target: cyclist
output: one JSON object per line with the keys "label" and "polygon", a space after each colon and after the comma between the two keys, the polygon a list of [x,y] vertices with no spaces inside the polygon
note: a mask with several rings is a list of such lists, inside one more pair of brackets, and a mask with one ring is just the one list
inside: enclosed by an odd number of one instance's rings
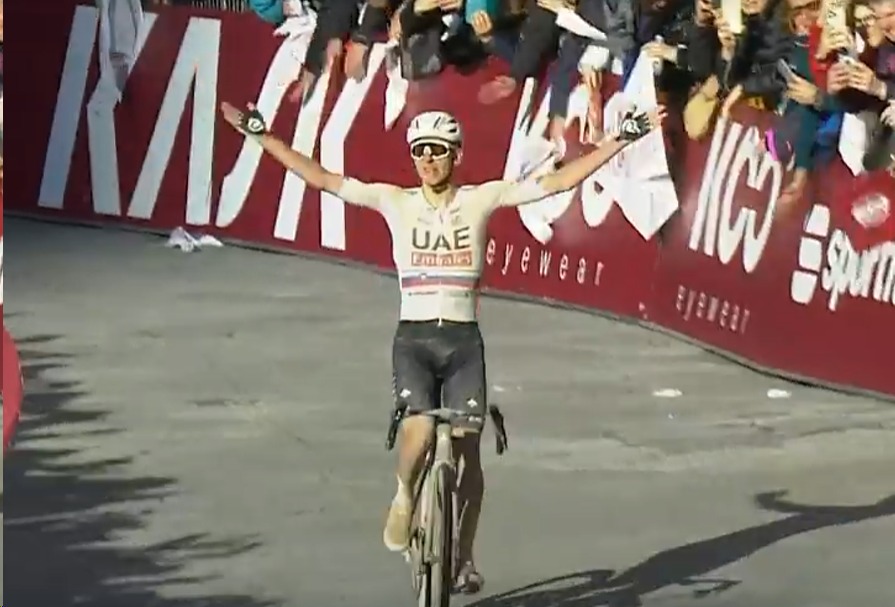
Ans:
{"label": "cyclist", "polygon": [[[484,346],[477,322],[477,289],[482,269],[488,217],[497,208],[526,204],[575,187],[624,148],[660,125],[665,115],[663,107],[649,114],[628,112],[621,121],[618,135],[605,137],[598,148],[544,176],[516,181],[493,181],[479,185],[458,186],[453,182],[454,170],[461,160],[463,137],[460,123],[451,115],[441,111],[426,111],[411,120],[406,139],[421,185],[410,189],[382,183],[367,183],[333,173],[268,132],[263,118],[253,104],[244,112],[225,102],[221,108],[224,119],[240,132],[255,140],[265,151],[312,187],[332,193],[348,203],[376,210],[385,217],[392,236],[394,261],[399,274],[401,296],[400,317],[393,344],[393,386],[395,399],[411,412],[443,407],[468,411],[468,419],[454,428],[454,452],[461,470],[458,484],[460,523],[458,543],[460,572],[456,590],[471,593],[478,591],[484,583],[473,562],[473,546],[484,489],[480,457],[480,437],[487,409]],[[391,551],[403,551],[408,547],[412,513],[412,492],[425,461],[434,421],[426,416],[407,416],[400,426],[396,489],[383,534],[384,543]]]}

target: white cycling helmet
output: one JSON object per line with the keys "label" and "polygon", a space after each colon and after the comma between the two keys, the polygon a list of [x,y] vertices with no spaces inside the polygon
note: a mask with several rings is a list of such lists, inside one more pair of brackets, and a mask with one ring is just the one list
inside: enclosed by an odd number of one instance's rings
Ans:
{"label": "white cycling helmet", "polygon": [[407,141],[408,145],[427,140],[443,142],[457,148],[461,148],[463,138],[462,129],[458,121],[451,114],[441,111],[426,111],[413,118],[407,130]]}

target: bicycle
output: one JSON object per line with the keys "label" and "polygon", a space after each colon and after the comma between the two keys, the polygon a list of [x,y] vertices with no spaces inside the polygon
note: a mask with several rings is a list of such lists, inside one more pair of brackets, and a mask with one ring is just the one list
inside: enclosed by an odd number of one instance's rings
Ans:
{"label": "bicycle", "polygon": [[[469,417],[469,412],[445,408],[421,412],[412,412],[411,415],[424,415],[435,419],[434,440],[427,456],[425,465],[415,491],[413,502],[413,519],[409,546],[404,556],[410,565],[413,591],[417,594],[418,607],[448,607],[455,581],[459,573],[459,565],[457,540],[459,525],[456,472],[452,450],[452,424],[457,419]],[[497,454],[501,455],[509,448],[503,416],[497,406],[488,406],[488,412],[495,429]],[[401,420],[408,414],[406,404],[395,408],[390,423],[386,446],[387,450],[393,450]]]}

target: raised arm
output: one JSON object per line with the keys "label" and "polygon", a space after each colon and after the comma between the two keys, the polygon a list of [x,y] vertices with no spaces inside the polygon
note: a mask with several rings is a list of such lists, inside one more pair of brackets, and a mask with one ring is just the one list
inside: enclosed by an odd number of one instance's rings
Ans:
{"label": "raised arm", "polygon": [[236,130],[255,141],[270,155],[289,170],[295,173],[311,187],[336,194],[342,188],[344,177],[328,171],[315,160],[293,149],[283,141],[274,135],[268,132],[263,118],[252,103],[247,106],[248,112],[244,112],[224,101],[221,105],[221,112],[225,120]]}
{"label": "raised arm", "polygon": [[565,191],[576,187],[630,144],[638,140],[653,130],[660,127],[665,117],[665,108],[661,106],[652,112],[634,115],[630,113],[623,118],[620,125],[619,133],[614,136],[607,136],[596,149],[566,164],[556,171],[540,177],[538,181],[543,189],[549,194]]}
{"label": "raised arm", "polygon": [[394,199],[403,191],[395,185],[379,183],[366,183],[328,171],[315,160],[296,150],[274,135],[268,132],[263,117],[253,104],[249,104],[245,113],[227,102],[221,104],[221,111],[225,120],[239,132],[258,143],[267,153],[313,188],[334,194],[347,203],[376,210],[382,213],[387,213]]}
{"label": "raised arm", "polygon": [[665,109],[661,105],[654,112],[635,114],[628,112],[619,124],[619,133],[606,137],[596,149],[570,162],[559,169],[536,177],[530,177],[515,181],[495,181],[487,185],[490,194],[486,197],[491,210],[501,207],[513,207],[528,204],[576,187],[626,147],[660,126],[665,116]]}

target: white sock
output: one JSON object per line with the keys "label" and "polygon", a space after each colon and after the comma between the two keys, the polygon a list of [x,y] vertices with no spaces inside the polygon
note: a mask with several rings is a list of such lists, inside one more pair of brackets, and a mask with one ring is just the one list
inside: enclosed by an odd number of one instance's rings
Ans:
{"label": "white sock", "polygon": [[397,490],[393,500],[395,503],[404,504],[408,504],[410,501],[410,493],[407,488],[403,481],[400,477],[396,477],[397,479]]}

